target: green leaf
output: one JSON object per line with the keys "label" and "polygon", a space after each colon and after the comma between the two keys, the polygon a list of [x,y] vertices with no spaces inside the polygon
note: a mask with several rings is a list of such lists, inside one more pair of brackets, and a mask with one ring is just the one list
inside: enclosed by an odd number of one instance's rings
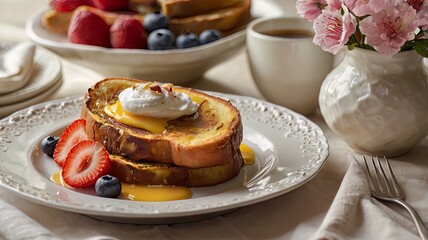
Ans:
{"label": "green leaf", "polygon": [[413,42],[408,42],[410,41],[406,42],[404,42],[406,43],[402,46],[400,51],[402,51],[409,50],[413,48]]}
{"label": "green leaf", "polygon": [[414,40],[413,47],[418,54],[425,58],[428,58],[428,44],[427,46],[428,41],[415,41]]}
{"label": "green leaf", "polygon": [[420,39],[416,41],[418,42],[425,46],[426,47],[428,47],[428,39]]}

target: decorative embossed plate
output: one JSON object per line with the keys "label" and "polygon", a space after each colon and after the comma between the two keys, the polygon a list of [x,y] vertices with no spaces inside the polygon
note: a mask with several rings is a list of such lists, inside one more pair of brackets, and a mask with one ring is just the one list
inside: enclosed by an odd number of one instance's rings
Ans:
{"label": "decorative embossed plate", "polygon": [[244,127],[244,143],[250,146],[256,154],[256,164],[244,167],[238,176],[228,182],[210,187],[192,188],[193,195],[191,199],[165,202],[140,202],[118,199],[108,199],[96,197],[93,190],[74,190],[56,185],[49,179],[52,174],[59,170],[51,158],[43,154],[39,146],[42,138],[50,134],[60,134],[64,127],[79,117],[82,97],[62,99],[40,104],[16,113],[9,117],[0,121],[0,185],[17,193],[26,199],[55,208],[87,215],[103,220],[133,223],[167,223],[191,221],[221,214],[245,206],[270,199],[295,189],[312,179],[322,167],[329,153],[327,141],[320,128],[304,117],[285,108],[252,98],[240,96],[212,93],[229,100],[240,110]]}

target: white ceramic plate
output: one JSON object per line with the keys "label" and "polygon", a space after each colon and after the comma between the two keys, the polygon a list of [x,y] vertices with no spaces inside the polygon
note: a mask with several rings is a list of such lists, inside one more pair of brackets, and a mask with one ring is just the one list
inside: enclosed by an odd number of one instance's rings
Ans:
{"label": "white ceramic plate", "polygon": [[98,64],[104,66],[100,71],[105,71],[110,75],[115,75],[114,72],[127,74],[128,77],[138,77],[153,81],[170,82],[177,85],[186,83],[199,78],[209,69],[236,53],[245,42],[245,29],[237,32],[212,43],[187,49],[178,49],[157,51],[142,49],[114,49],[101,47],[70,43],[65,34],[57,34],[47,31],[41,24],[42,15],[49,9],[45,8],[33,15],[27,22],[26,31],[29,37],[37,43],[65,57],[84,60],[88,64],[92,64],[96,69]]}
{"label": "white ceramic plate", "polygon": [[[34,64],[34,71],[31,76],[31,80],[29,81],[28,85],[23,88],[16,91],[0,95],[0,108],[6,105],[13,104],[32,98],[37,95],[42,93],[56,84],[61,76],[61,64],[59,59],[56,55],[49,51],[41,47],[37,47],[35,53],[33,60]],[[0,43],[0,50],[7,48],[14,46],[9,43]],[[30,106],[29,104],[24,107]]]}
{"label": "white ceramic plate", "polygon": [[190,221],[217,215],[248,205],[267,200],[290,191],[306,183],[316,175],[323,165],[329,153],[327,141],[320,128],[304,117],[285,108],[262,101],[247,97],[214,93],[219,96],[230,100],[241,112],[244,128],[244,143],[250,146],[256,154],[256,164],[244,167],[238,176],[228,182],[210,187],[192,188],[193,195],[191,199],[165,202],[139,202],[117,199],[108,199],[96,197],[93,190],[78,191],[59,186],[49,180],[50,176],[59,170],[51,158],[43,154],[39,146],[42,138],[50,134],[60,134],[64,127],[79,117],[82,98],[72,98],[53,101],[37,105],[16,113],[0,122],[0,185],[17,193],[26,199],[55,208],[87,215],[100,219],[119,222],[138,223],[166,223]]}

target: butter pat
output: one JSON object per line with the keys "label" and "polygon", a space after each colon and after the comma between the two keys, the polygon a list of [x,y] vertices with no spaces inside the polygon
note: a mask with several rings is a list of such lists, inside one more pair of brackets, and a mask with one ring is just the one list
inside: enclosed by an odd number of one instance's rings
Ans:
{"label": "butter pat", "polygon": [[18,90],[22,88],[27,85],[30,79],[31,74],[34,68],[33,63],[33,59],[35,52],[36,48],[34,44],[25,42],[24,43],[20,43],[5,51],[0,54],[0,94],[11,92]]}

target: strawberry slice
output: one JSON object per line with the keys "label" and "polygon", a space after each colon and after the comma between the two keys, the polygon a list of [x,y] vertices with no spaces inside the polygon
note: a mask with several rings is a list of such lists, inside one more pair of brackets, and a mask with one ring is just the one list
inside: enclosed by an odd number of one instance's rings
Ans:
{"label": "strawberry slice", "polygon": [[62,176],[65,183],[72,187],[78,188],[94,186],[98,178],[109,173],[110,167],[110,163],[109,154],[102,144],[91,140],[83,140],[74,146],[70,151],[64,163],[62,171]]}
{"label": "strawberry slice", "polygon": [[78,119],[68,126],[61,135],[59,140],[55,148],[53,156],[54,160],[58,165],[62,167],[67,156],[72,147],[79,142],[88,138],[85,131],[86,120],[82,119]]}

